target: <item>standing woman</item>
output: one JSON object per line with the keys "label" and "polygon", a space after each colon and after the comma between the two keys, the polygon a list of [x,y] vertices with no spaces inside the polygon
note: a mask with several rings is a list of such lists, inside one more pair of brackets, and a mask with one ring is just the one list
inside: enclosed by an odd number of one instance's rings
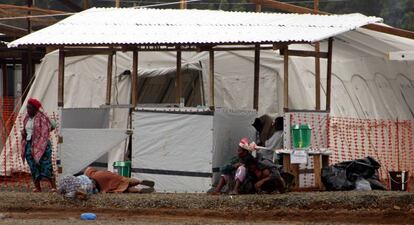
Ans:
{"label": "standing woman", "polygon": [[24,119],[23,124],[24,129],[22,131],[22,150],[21,154],[23,161],[26,159],[29,166],[35,187],[34,192],[41,192],[41,188],[40,181],[45,177],[50,183],[52,191],[56,191],[55,177],[53,173],[52,158],[52,152],[51,143],[49,139],[49,132],[53,129],[50,121],[46,114],[39,110],[42,106],[40,102],[36,99],[30,98],[27,105],[27,113]]}

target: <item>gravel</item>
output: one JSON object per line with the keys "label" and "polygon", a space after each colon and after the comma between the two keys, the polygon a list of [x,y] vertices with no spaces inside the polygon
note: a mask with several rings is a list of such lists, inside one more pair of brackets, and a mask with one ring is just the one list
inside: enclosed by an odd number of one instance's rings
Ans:
{"label": "gravel", "polygon": [[[96,212],[99,218],[109,223],[114,219],[117,225],[130,224],[130,220],[134,219],[134,223],[144,220],[144,224],[163,224],[164,219],[168,221],[167,224],[209,224],[209,222],[222,224],[221,220],[225,220],[227,224],[268,224],[268,220],[278,222],[274,220],[289,222],[279,224],[300,224],[304,221],[308,224],[328,222],[344,223],[365,221],[364,224],[375,223],[406,223],[413,220],[414,204],[414,193],[402,192],[372,191],[368,192],[306,192],[271,195],[213,196],[205,194],[167,194],[163,193],[143,194],[97,194],[86,200],[67,199],[55,193],[0,192],[0,224],[11,224],[16,225],[20,223],[9,223],[15,218],[28,214],[27,218],[36,218],[44,222],[43,224],[63,224],[55,223],[47,218],[59,218],[76,221],[81,212]],[[379,222],[373,222],[372,216],[378,217]],[[154,220],[155,217],[156,223],[150,223],[146,220]],[[30,214],[35,212],[43,212],[40,214]],[[180,221],[174,222],[178,217]],[[97,222],[89,224],[102,224]],[[37,220],[32,219],[31,223]]]}

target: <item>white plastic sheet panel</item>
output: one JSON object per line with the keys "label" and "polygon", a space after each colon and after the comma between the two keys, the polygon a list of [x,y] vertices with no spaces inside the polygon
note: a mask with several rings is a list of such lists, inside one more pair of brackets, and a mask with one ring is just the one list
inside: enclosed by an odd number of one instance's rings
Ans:
{"label": "white plastic sheet panel", "polygon": [[123,141],[128,137],[126,130],[114,129],[62,129],[62,134],[64,138],[61,147],[61,156],[63,171],[63,175],[72,175],[79,172],[106,153],[118,146]]}
{"label": "white plastic sheet panel", "polygon": [[132,146],[132,164],[134,177],[150,179],[156,182],[155,190],[159,192],[205,192],[210,188],[211,180],[211,166],[213,143],[213,117],[210,115],[202,115],[178,113],[144,112],[133,112],[133,126],[134,132]]}
{"label": "white plastic sheet panel", "polygon": [[[254,111],[240,110],[232,110],[221,108],[223,109],[216,109],[214,116],[214,143],[213,164],[213,168],[217,171],[218,168],[224,165],[234,156],[236,156],[237,152],[238,145],[241,139],[245,137],[252,141],[256,140],[255,139],[255,129],[251,125],[254,121],[258,114]],[[217,182],[219,173],[214,173],[214,179],[213,183]]]}

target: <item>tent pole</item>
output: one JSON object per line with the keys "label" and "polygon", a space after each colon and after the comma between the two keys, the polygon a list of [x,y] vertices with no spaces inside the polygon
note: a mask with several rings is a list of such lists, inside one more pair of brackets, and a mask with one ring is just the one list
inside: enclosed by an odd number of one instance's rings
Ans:
{"label": "tent pole", "polygon": [[182,104],[181,103],[182,94],[182,90],[181,85],[182,87],[181,75],[182,71],[181,70],[181,60],[182,56],[180,48],[177,49],[176,60],[176,78],[175,83],[176,99],[176,103]]}
{"label": "tent pole", "polygon": [[138,52],[137,50],[133,50],[133,64],[131,82],[131,100],[132,106],[134,109],[137,105],[138,96],[137,95],[137,90],[138,72]]}
{"label": "tent pole", "polygon": [[[318,54],[317,55],[315,58],[315,94],[316,106],[316,110],[320,110],[320,85],[321,87],[320,80],[321,79],[320,72],[320,58]],[[319,0],[314,0],[314,14],[318,14],[319,6]],[[320,52],[320,44],[321,43],[317,42],[315,44],[315,52],[318,53]]]}
{"label": "tent pole", "polygon": [[58,75],[58,107],[64,107],[64,78],[65,60],[65,55],[64,48],[60,48],[59,51],[59,56]]}
{"label": "tent pole", "polygon": [[112,79],[113,61],[113,53],[112,53],[108,55],[107,73],[107,79],[106,96],[106,100],[105,104],[108,105],[112,104],[111,103],[111,95]]}
{"label": "tent pole", "polygon": [[253,105],[255,110],[258,110],[259,106],[259,88],[260,70],[260,44],[256,44],[255,46],[254,57],[254,88],[253,93],[254,91],[253,101]]}
{"label": "tent pole", "polygon": [[289,85],[288,84],[288,62],[289,64],[288,57],[288,46],[287,44],[284,48],[283,52],[284,56],[284,111],[287,112],[288,110],[288,90]]}
{"label": "tent pole", "polygon": [[210,109],[214,109],[215,105],[214,98],[214,50],[210,50],[209,53],[209,85],[210,89],[209,94],[209,99]]}
{"label": "tent pole", "polygon": [[328,51],[327,70],[327,83],[326,102],[326,111],[329,112],[330,112],[331,106],[331,87],[332,69],[332,57],[333,43],[333,39],[334,38],[330,37],[328,43]]}

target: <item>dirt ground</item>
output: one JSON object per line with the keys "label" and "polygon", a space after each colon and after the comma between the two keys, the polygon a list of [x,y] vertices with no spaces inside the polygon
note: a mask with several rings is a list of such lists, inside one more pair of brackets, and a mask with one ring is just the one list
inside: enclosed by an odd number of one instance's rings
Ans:
{"label": "dirt ground", "polygon": [[[204,194],[165,194],[161,193],[147,194],[98,194],[85,201],[68,199],[54,193],[0,192],[0,224],[11,224],[15,225],[26,224],[115,224],[119,225],[130,224],[186,224],[190,225],[203,224],[352,224],[414,224],[414,193],[373,191],[371,192],[313,192],[291,193],[279,195],[212,196]],[[94,212],[97,216],[97,221],[80,221],[80,214],[85,212]]]}

